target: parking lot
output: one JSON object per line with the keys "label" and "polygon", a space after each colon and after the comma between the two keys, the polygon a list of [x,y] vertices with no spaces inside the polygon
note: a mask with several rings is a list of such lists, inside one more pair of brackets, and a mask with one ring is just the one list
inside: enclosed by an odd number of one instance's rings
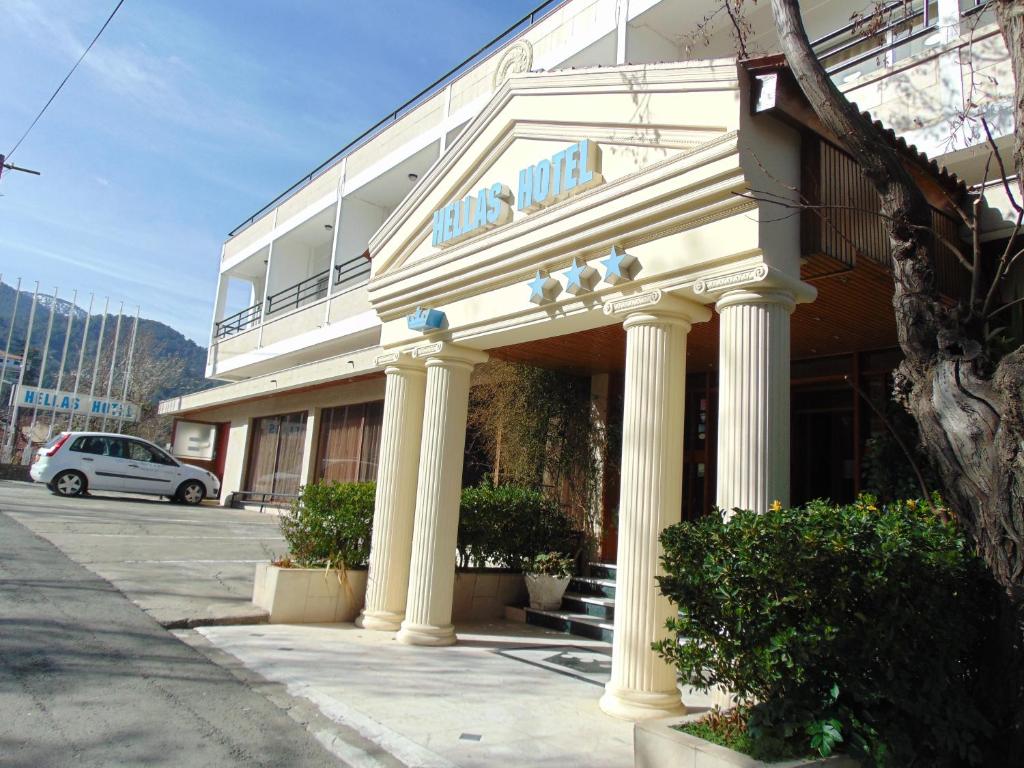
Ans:
{"label": "parking lot", "polygon": [[108,581],[164,626],[172,627],[223,622],[236,623],[257,620],[261,613],[250,602],[255,564],[285,553],[285,544],[279,533],[277,516],[217,507],[211,501],[197,507],[174,504],[154,498],[102,492],[82,498],[58,498],[41,485],[12,481],[0,481],[0,510],[56,546],[69,557]]}

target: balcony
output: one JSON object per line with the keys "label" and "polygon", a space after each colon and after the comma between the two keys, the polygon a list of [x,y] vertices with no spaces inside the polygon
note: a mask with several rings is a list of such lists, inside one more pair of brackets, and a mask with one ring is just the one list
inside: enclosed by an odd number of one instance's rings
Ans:
{"label": "balcony", "polygon": [[370,272],[370,262],[365,253],[333,266],[334,278],[332,283],[330,270],[325,270],[270,295],[263,301],[252,305],[215,323],[214,341],[218,341],[255,328],[270,322],[273,316],[320,302],[328,296],[348,291],[367,282]]}

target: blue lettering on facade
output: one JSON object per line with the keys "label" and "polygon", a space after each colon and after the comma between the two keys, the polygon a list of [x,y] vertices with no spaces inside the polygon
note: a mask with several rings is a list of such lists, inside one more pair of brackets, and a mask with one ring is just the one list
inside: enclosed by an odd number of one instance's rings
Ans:
{"label": "blue lettering on facade", "polygon": [[495,226],[512,221],[510,204],[514,201],[519,211],[531,211],[554,203],[568,195],[591,187],[603,181],[600,170],[600,149],[594,141],[583,139],[553,154],[550,159],[544,159],[519,171],[517,195],[513,198],[509,189],[500,183],[485,187],[459,201],[447,205],[433,212],[431,242],[434,247],[450,245]]}

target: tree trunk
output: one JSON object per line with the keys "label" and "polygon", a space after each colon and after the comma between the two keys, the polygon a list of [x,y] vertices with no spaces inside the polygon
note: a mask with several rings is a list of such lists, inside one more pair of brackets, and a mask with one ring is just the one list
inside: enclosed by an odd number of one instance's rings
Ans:
{"label": "tree trunk", "polygon": [[1024,385],[1024,350],[1017,350],[994,365],[987,356],[980,326],[964,324],[957,313],[946,310],[939,301],[933,284],[929,208],[923,196],[884,137],[838,90],[811,50],[796,0],[771,0],[786,61],[817,115],[844,143],[877,190],[888,225],[895,285],[894,304],[899,343],[905,357],[897,373],[897,393],[918,424],[925,450],[942,478],[944,495],[993,572],[1016,603],[1024,596],[1024,413],[1021,402]]}

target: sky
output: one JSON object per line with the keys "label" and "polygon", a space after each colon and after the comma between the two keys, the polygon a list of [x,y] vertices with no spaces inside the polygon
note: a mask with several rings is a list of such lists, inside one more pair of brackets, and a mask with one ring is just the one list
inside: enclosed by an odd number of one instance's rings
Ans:
{"label": "sky", "polygon": [[[541,0],[502,0],[498,2],[383,0],[126,0],[119,13],[10,161],[42,172],[41,177],[5,171],[0,182],[0,271],[3,282],[30,290],[38,279],[41,291],[68,299],[76,288],[82,306],[94,292],[97,313],[109,295],[112,312],[124,301],[126,311],[165,322],[204,346],[208,342],[220,249],[229,231],[345,144],[538,5]],[[0,58],[0,154],[8,152],[109,15],[117,0],[3,0]]]}

